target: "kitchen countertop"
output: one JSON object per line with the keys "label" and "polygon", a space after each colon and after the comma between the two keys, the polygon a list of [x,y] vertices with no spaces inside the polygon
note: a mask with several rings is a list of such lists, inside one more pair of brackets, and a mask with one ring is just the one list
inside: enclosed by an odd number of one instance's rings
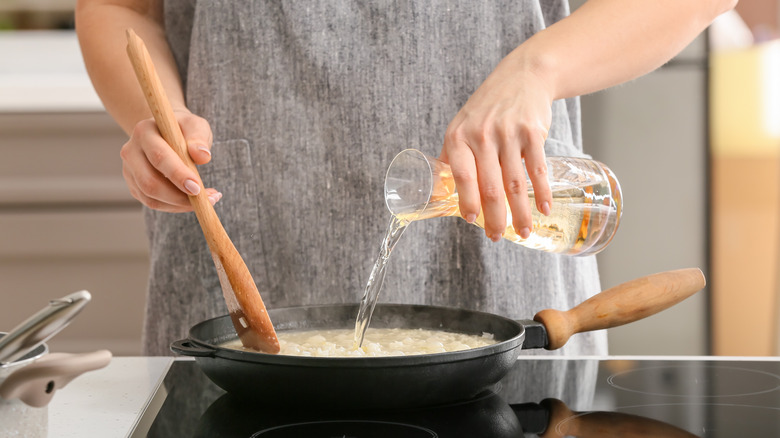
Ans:
{"label": "kitchen countertop", "polygon": [[157,402],[163,402],[152,397],[175,358],[169,357],[114,357],[109,365],[102,369],[83,374],[56,393],[49,405],[49,436],[58,438],[77,437],[127,437],[135,428],[141,429],[142,425],[137,425],[142,413]]}
{"label": "kitchen countertop", "polygon": [[[157,389],[174,361],[192,361],[189,358],[153,357],[115,357],[106,368],[84,374],[56,393],[49,406],[49,436],[61,438],[74,437],[126,437],[145,436],[150,424],[138,424],[146,410],[158,410],[167,395]],[[620,356],[568,358],[556,357],[522,356],[519,360],[551,360],[572,359],[617,360],[716,361],[727,361],[780,362],[780,357],[766,357],[660,356]]]}

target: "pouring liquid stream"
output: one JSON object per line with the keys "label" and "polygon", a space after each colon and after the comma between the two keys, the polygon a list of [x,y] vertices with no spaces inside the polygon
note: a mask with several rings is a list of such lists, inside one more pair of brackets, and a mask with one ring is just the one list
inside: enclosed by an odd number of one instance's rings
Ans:
{"label": "pouring liquid stream", "polygon": [[360,304],[355,326],[354,348],[357,349],[361,347],[374,309],[380,293],[386,272],[387,263],[391,253],[409,223],[393,215],[391,218],[386,234],[382,242],[378,256],[373,266],[362,298]]}
{"label": "pouring liquid stream", "polygon": [[[599,192],[603,192],[604,187],[585,187],[585,193],[596,194],[590,199],[577,191],[561,190],[553,190],[552,214],[548,217],[541,214],[532,206],[533,231],[527,240],[517,234],[511,224],[511,215],[507,202],[507,226],[503,236],[507,240],[533,249],[568,254],[578,254],[588,250],[601,239],[609,227],[609,206],[597,201]],[[360,305],[356,322],[354,348],[358,350],[361,346],[384,280],[387,264],[392,250],[409,224],[414,221],[438,217],[461,216],[458,206],[459,198],[457,192],[452,191],[442,196],[433,196],[423,211],[404,214],[393,215],[382,243],[379,254],[371,271]],[[484,218],[481,211],[474,224],[484,229]],[[534,205],[533,193],[529,195],[530,203]]]}

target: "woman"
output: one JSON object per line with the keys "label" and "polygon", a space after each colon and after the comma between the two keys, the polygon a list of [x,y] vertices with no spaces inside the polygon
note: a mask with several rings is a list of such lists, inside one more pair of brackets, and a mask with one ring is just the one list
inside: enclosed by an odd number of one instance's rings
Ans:
{"label": "woman", "polygon": [[[426,220],[412,225],[394,251],[380,301],[458,306],[524,319],[542,308],[569,308],[600,290],[594,257],[574,258],[525,249],[499,239],[506,224],[505,195],[513,214],[513,228],[527,237],[531,223],[525,184],[524,162],[536,193],[536,208],[547,215],[551,196],[546,180],[545,155],[582,155],[578,96],[630,80],[663,64],[697,36],[717,15],[735,6],[735,0],[590,0],[570,15],[566,0],[535,0],[476,2],[382,2],[206,1],[80,0],[75,17],[87,69],[107,109],[131,137],[121,150],[124,175],[133,196],[145,205],[152,254],[144,338],[145,354],[167,354],[169,344],[195,323],[225,312],[216,272],[194,216],[185,194],[199,191],[198,177],[186,168],[158,134],[124,53],[126,28],[133,28],[149,47],[205,185],[215,205],[227,231],[246,260],[267,307],[358,301],[389,217],[381,197],[384,173],[394,153],[412,146],[451,163],[464,216],[470,221],[484,211],[486,240],[480,230],[456,219]],[[606,354],[605,333],[576,336],[560,353]]]}

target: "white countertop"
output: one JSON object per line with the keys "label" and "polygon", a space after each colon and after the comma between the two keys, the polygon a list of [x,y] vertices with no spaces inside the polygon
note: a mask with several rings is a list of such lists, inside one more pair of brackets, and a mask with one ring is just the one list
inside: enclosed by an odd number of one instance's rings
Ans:
{"label": "white countertop", "polygon": [[54,438],[83,437],[99,437],[103,438],[126,437],[134,430],[143,412],[151,404],[163,402],[152,398],[173,361],[173,357],[115,357],[106,368],[90,372],[78,377],[65,387],[57,391],[48,407],[48,436]]}
{"label": "white countertop", "polygon": [[93,88],[84,65],[75,31],[1,31],[0,36],[0,103],[0,112],[80,112],[105,111],[102,103]]}

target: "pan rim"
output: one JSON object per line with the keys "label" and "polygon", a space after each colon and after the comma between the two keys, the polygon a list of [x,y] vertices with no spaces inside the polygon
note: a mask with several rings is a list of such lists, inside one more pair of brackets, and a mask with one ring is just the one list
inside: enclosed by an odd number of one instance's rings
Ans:
{"label": "pan rim", "polygon": [[[222,315],[201,322],[190,328],[188,340],[196,346],[214,351],[211,356],[244,362],[261,363],[268,365],[290,365],[314,368],[327,367],[350,368],[383,368],[421,366],[436,364],[451,364],[456,362],[488,357],[522,347],[525,336],[525,328],[521,322],[499,315],[481,311],[440,306],[412,304],[378,303],[377,308],[389,308],[393,307],[406,309],[423,308],[428,310],[465,312],[474,315],[481,315],[509,325],[518,331],[512,336],[491,345],[458,351],[402,356],[323,357],[299,356],[242,351],[223,347],[213,342],[217,339],[222,343],[236,339],[237,336],[205,340],[198,337],[196,332],[207,326],[217,324],[219,320],[229,319],[230,315]],[[324,304],[305,306],[291,306],[269,309],[273,322],[273,313],[294,309],[341,308],[356,307],[357,304]]]}

